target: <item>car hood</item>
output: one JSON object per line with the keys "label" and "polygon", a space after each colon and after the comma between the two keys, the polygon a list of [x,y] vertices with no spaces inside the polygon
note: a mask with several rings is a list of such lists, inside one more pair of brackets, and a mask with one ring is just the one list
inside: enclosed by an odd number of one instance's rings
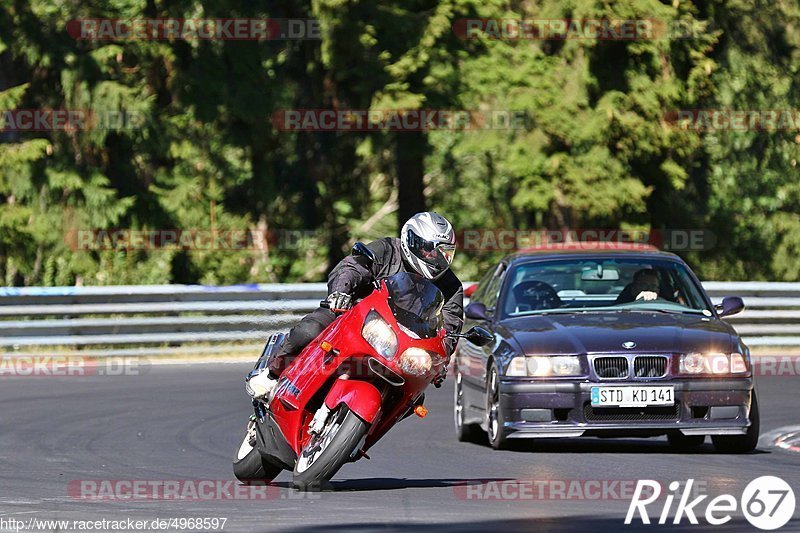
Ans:
{"label": "car hood", "polygon": [[497,323],[496,331],[525,354],[575,354],[627,352],[622,344],[631,341],[637,344],[629,350],[641,353],[729,352],[733,350],[735,333],[731,327],[718,319],[699,315],[651,312],[591,312],[587,313],[540,315],[507,319]]}

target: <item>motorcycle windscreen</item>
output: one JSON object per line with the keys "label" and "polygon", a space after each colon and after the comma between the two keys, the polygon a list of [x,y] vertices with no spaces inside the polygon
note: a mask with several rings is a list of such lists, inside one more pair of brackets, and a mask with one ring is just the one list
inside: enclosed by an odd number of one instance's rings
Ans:
{"label": "motorcycle windscreen", "polygon": [[440,290],[429,280],[419,275],[412,273],[402,272],[389,277],[385,281],[389,294],[389,305],[399,324],[420,338],[432,338],[437,336],[438,331],[442,326],[442,309],[444,302],[444,298]]}

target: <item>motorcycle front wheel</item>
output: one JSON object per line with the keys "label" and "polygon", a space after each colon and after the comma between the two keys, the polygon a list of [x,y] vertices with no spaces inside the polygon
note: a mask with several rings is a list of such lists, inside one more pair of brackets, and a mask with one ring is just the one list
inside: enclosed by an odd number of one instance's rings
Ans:
{"label": "motorcycle front wheel", "polygon": [[295,465],[293,485],[297,490],[317,491],[334,476],[345,463],[349,462],[369,429],[369,425],[362,420],[344,404],[339,404],[329,415],[322,430],[311,438],[299,455]]}

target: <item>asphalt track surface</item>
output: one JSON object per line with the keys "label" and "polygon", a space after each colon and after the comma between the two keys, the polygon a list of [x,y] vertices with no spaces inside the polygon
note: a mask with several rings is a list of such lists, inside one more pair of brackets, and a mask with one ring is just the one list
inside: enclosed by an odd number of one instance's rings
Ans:
{"label": "asphalt track surface", "polygon": [[[369,452],[373,459],[346,465],[335,478],[329,491],[305,495],[289,488],[289,472],[279,476],[265,499],[98,501],[84,498],[74,488],[80,480],[231,480],[231,454],[241,438],[250,407],[241,382],[248,363],[183,365],[154,365],[136,376],[2,377],[0,386],[0,519],[33,520],[152,520],[156,518],[227,518],[223,531],[312,531],[322,526],[332,531],[395,530],[592,531],[663,530],[657,526],[622,525],[630,500],[614,494],[613,484],[605,497],[555,494],[543,500],[522,486],[559,481],[589,487],[591,480],[630,482],[646,477],[664,482],[692,478],[712,496],[727,492],[738,498],[747,482],[762,475],[778,475],[791,484],[800,499],[800,454],[775,448],[768,433],[799,424],[800,390],[797,376],[760,378],[762,437],[758,452],[741,456],[717,454],[709,442],[691,454],[670,450],[665,439],[617,440],[584,439],[550,440],[516,451],[493,451],[485,446],[456,442],[452,425],[452,381],[427,395],[428,418],[413,417],[402,422]],[[712,528],[690,525],[686,519],[669,530],[753,530],[738,510],[729,524]],[[800,508],[784,531],[800,531]],[[479,483],[468,495],[464,482]],[[650,514],[656,521],[662,508],[659,504]]]}

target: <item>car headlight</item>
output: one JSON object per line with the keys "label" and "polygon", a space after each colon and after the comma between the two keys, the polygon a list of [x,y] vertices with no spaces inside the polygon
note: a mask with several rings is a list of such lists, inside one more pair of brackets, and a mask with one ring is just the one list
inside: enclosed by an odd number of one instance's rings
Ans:
{"label": "car headlight", "polygon": [[509,363],[506,369],[506,375],[512,377],[527,377],[527,367],[526,358],[522,356],[518,356],[513,358]]}
{"label": "car headlight", "polygon": [[396,354],[398,346],[397,336],[387,322],[382,318],[378,312],[373,310],[368,313],[365,319],[362,329],[362,336],[366,342],[375,349],[377,353],[387,359],[393,358]]}
{"label": "car headlight", "polygon": [[680,362],[680,374],[697,375],[703,374],[718,375],[741,373],[747,372],[746,362],[742,354],[736,353],[731,354],[719,353],[690,353],[681,355]]}
{"label": "car headlight", "polygon": [[410,347],[403,352],[398,361],[398,367],[404,372],[412,375],[419,376],[425,375],[431,371],[434,358],[431,353],[423,349],[414,347]]}
{"label": "car headlight", "polygon": [[680,361],[680,372],[684,374],[699,374],[704,373],[706,366],[706,361],[702,354],[689,353],[691,354],[682,354]]}
{"label": "car headlight", "polygon": [[730,357],[730,369],[731,373],[747,373],[747,365],[743,354],[737,353],[732,353]]}
{"label": "car headlight", "polygon": [[534,356],[534,357],[527,357],[527,371],[529,376],[544,377],[552,374],[552,366],[549,358],[545,357]]}
{"label": "car headlight", "polygon": [[556,357],[552,357],[551,360],[552,374],[556,376],[573,376],[581,374],[581,366],[579,357],[573,356],[560,356]]}
{"label": "car headlight", "polygon": [[519,356],[512,359],[506,370],[506,375],[513,377],[553,377],[574,376],[581,375],[580,357],[576,356],[531,356],[527,357]]}

